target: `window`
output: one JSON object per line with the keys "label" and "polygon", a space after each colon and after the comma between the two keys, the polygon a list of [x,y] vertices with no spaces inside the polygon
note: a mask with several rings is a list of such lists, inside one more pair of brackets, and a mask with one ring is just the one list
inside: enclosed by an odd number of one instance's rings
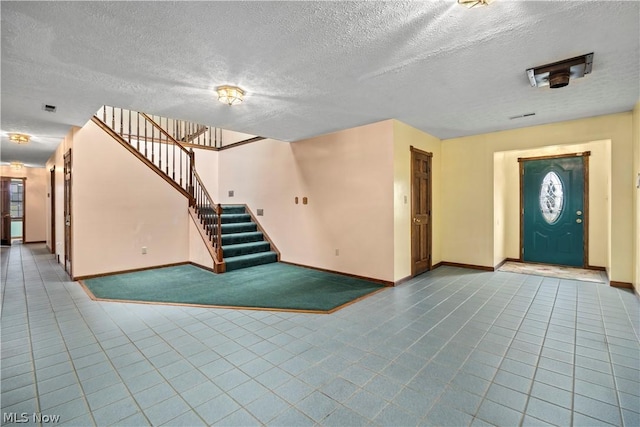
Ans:
{"label": "window", "polygon": [[562,212],[564,202],[563,189],[563,184],[559,177],[555,172],[551,171],[546,174],[541,184],[540,197],[540,207],[543,217],[548,224],[554,224],[558,219]]}
{"label": "window", "polygon": [[23,180],[12,180],[10,184],[10,214],[12,218],[22,218],[24,215],[23,184]]}

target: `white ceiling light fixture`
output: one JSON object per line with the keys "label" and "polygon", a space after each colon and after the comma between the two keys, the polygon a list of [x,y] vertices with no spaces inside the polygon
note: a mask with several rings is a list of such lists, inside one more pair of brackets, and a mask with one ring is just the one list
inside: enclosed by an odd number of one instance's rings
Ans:
{"label": "white ceiling light fixture", "polygon": [[21,170],[24,166],[24,163],[15,161],[11,161],[13,162],[10,162],[10,168],[13,170],[17,171]]}
{"label": "white ceiling light fixture", "polygon": [[20,144],[27,144],[30,140],[30,135],[17,133],[12,133],[10,134],[9,135],[9,140],[15,143]]}
{"label": "white ceiling light fixture", "polygon": [[245,92],[237,86],[224,85],[220,86],[216,89],[218,96],[218,100],[230,106],[239,104],[243,102]]}
{"label": "white ceiling light fixture", "polygon": [[482,7],[487,6],[495,0],[458,0],[458,4],[459,4],[467,8]]}

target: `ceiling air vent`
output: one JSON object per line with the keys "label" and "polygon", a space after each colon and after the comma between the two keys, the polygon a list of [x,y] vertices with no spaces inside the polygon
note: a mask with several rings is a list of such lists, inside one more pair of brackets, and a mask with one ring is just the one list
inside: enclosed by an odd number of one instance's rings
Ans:
{"label": "ceiling air vent", "polygon": [[568,86],[570,79],[580,78],[592,71],[593,53],[589,53],[581,56],[561,61],[532,68],[526,70],[531,86],[536,87],[548,86],[553,89]]}
{"label": "ceiling air vent", "polygon": [[533,113],[529,113],[513,116],[509,117],[510,120],[518,119],[526,117],[534,116],[537,113],[531,112]]}
{"label": "ceiling air vent", "polygon": [[43,110],[48,112],[55,113],[57,108],[56,106],[47,104],[44,104],[43,106]]}

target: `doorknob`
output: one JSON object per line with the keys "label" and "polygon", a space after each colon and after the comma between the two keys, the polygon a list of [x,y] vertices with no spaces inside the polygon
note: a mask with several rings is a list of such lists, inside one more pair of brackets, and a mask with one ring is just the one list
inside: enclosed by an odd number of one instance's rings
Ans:
{"label": "doorknob", "polygon": [[421,223],[420,219],[417,218],[413,218],[414,225],[415,224],[419,224]]}
{"label": "doorknob", "polygon": [[577,220],[576,218],[576,223],[580,223],[578,224],[582,223],[582,219],[578,218]]}
{"label": "doorknob", "polygon": [[577,210],[579,211],[576,211],[576,213],[578,216],[582,215],[582,211],[581,210]]}

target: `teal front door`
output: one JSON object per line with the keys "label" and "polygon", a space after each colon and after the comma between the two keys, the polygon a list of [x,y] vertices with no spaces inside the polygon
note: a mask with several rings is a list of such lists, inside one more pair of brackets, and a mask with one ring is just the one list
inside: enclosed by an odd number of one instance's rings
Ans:
{"label": "teal front door", "polygon": [[582,267],[587,265],[585,249],[587,218],[585,200],[585,158],[582,154],[564,157],[537,159],[521,159],[522,179],[522,261],[532,262]]}

